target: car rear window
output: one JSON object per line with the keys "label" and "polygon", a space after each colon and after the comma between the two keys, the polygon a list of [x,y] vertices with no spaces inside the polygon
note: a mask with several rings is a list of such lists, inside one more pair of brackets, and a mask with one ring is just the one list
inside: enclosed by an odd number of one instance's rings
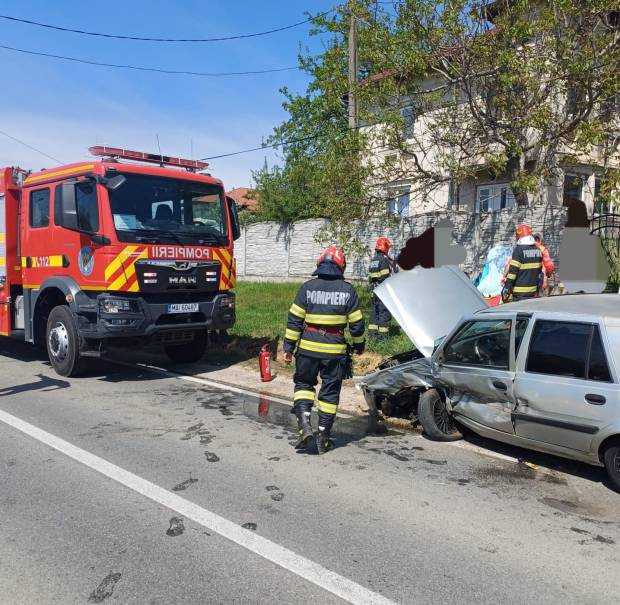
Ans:
{"label": "car rear window", "polygon": [[529,348],[526,368],[527,372],[569,377],[599,381],[611,382],[611,377],[604,350],[598,326],[593,324],[586,323],[539,320],[535,324]]}

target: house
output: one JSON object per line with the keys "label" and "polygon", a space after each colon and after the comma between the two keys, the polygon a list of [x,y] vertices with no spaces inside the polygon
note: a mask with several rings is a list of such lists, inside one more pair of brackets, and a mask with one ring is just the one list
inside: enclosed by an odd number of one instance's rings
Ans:
{"label": "house", "polygon": [[227,192],[226,195],[232,198],[236,203],[239,209],[239,210],[246,211],[251,213],[256,211],[259,203],[258,197],[256,191],[246,187],[238,187],[240,188],[235,188]]}
{"label": "house", "polygon": [[[447,138],[437,137],[437,121],[444,120],[444,128],[449,116],[440,108],[442,94],[453,105],[464,107],[466,102],[461,89],[436,75],[429,75],[426,80],[417,83],[418,97],[404,98],[398,102],[402,119],[401,138],[404,143],[397,150],[384,145],[382,124],[367,126],[365,130],[374,142],[369,160],[377,169],[378,197],[385,200],[387,213],[402,218],[414,217],[440,211],[461,211],[479,214],[495,213],[516,208],[517,201],[511,188],[508,174],[498,176],[490,170],[482,152],[478,158],[470,157],[465,160],[469,163],[468,177],[460,180],[452,179],[442,152],[452,143],[443,143]],[[554,178],[540,182],[537,192],[528,198],[527,203],[533,205],[568,207],[569,215],[590,219],[597,213],[614,210],[600,207],[600,197],[603,175],[609,164],[609,156],[604,155],[600,149],[595,149],[588,156],[572,153],[570,149],[560,146],[556,152],[557,168]],[[498,0],[487,4],[484,17],[489,23],[489,29],[482,36],[493,37],[494,22],[509,0]],[[554,92],[553,101],[561,111],[569,111],[573,90]],[[596,110],[609,112],[609,121],[615,121],[620,131],[618,94],[611,104]],[[396,77],[394,72],[385,71],[370,76],[362,82],[362,86],[374,86],[386,78]],[[438,110],[417,101],[426,93],[439,95]],[[443,174],[430,186],[417,176],[426,171]],[[541,135],[533,130],[528,136],[535,145],[539,145]],[[531,157],[526,154],[523,160],[526,166]],[[617,153],[613,167],[619,170]],[[412,153],[404,153],[403,148],[408,148]]]}

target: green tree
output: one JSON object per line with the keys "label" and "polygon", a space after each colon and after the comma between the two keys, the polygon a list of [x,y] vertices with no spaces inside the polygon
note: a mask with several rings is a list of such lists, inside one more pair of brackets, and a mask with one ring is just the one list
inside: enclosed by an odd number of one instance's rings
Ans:
{"label": "green tree", "polygon": [[[260,194],[275,186],[282,202],[287,199],[310,216],[323,216],[332,220],[333,234],[346,243],[355,237],[353,222],[383,215],[390,192],[384,184],[407,179],[415,196],[430,196],[435,189],[478,176],[482,167],[495,176],[508,176],[519,203],[530,203],[544,183],[561,183],[564,165],[597,162],[609,197],[618,183],[618,99],[619,33],[617,0],[611,5],[609,0],[502,0],[474,3],[469,0],[403,0],[388,6],[367,0],[357,0],[314,20],[314,35],[329,36],[329,44],[320,56],[301,55],[299,64],[312,77],[308,89],[302,96],[283,90],[289,119],[275,129],[269,143],[283,143],[283,167],[262,172],[257,180]],[[356,88],[361,128],[350,130],[347,124],[347,36],[351,9],[358,26],[359,83]]]}

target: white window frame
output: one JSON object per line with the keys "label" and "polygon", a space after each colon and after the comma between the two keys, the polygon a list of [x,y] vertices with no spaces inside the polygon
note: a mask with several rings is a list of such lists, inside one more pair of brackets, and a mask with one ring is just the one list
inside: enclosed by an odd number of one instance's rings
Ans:
{"label": "white window frame", "polygon": [[410,187],[401,187],[393,189],[390,193],[393,196],[388,201],[386,211],[388,215],[403,218],[409,217],[410,200],[411,194]]}
{"label": "white window frame", "polygon": [[511,189],[508,182],[494,183],[496,182],[477,186],[476,191],[476,213],[487,212],[495,212],[507,209],[513,209],[516,205],[516,200],[514,194]]}

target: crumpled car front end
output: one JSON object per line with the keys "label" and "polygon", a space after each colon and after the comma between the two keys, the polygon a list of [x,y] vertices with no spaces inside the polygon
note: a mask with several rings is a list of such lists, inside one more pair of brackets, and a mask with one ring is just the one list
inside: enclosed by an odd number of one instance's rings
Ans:
{"label": "crumpled car front end", "polygon": [[410,271],[401,272],[385,280],[375,291],[415,346],[413,351],[390,358],[371,373],[355,379],[356,385],[364,394],[369,410],[372,431],[380,414],[409,417],[413,422],[417,420],[417,399],[420,393],[433,386],[432,365],[431,357],[438,342],[452,330],[461,317],[487,308],[487,304],[468,278],[457,267],[446,266],[433,269],[416,268]]}

